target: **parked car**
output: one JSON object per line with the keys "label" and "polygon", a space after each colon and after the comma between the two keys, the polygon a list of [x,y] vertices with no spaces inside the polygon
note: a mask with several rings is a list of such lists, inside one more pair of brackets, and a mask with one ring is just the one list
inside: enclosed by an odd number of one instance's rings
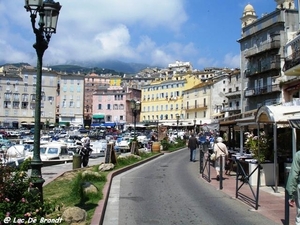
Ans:
{"label": "parked car", "polygon": [[126,152],[130,151],[130,143],[133,138],[131,137],[122,137],[122,138],[118,140],[117,138],[117,141],[115,143],[115,148],[119,150],[121,152]]}

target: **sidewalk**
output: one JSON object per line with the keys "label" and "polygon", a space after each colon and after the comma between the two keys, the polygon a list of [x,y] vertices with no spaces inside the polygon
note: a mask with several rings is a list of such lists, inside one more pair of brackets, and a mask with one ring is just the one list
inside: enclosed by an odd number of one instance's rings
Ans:
{"label": "sidewalk", "polygon": [[[60,164],[52,166],[42,167],[41,170],[43,179],[45,180],[44,185],[44,186],[52,181],[66,172],[69,171],[73,170],[73,163],[71,162],[67,162],[69,163]],[[104,162],[104,157],[99,157],[97,158],[90,158],[89,161],[88,166],[91,166],[101,164],[99,163]]]}
{"label": "sidewalk", "polygon": [[[237,199],[249,206],[249,210],[257,212],[274,221],[276,224],[293,225],[295,224],[296,208],[289,207],[289,223],[285,223],[285,190],[283,186],[278,186],[278,193],[275,193],[272,186],[259,187],[259,193],[258,208],[259,209],[255,210],[255,198],[251,191],[249,184],[245,183],[239,190]],[[233,198],[236,198],[236,172],[231,172],[231,175],[223,175],[223,189],[220,190],[220,182],[216,180],[216,172],[214,167],[210,166],[211,178],[210,185],[214,186],[218,190],[222,191]],[[255,196],[257,190],[256,186],[252,186]],[[242,181],[238,180],[238,187],[242,186]],[[200,178],[208,182],[205,178],[202,177],[202,174],[199,174]],[[204,175],[206,175],[209,173],[205,170]]]}

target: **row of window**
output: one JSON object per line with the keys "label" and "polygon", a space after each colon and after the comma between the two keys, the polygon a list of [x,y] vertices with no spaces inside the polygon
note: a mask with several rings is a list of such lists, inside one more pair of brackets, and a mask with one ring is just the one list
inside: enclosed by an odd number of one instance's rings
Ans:
{"label": "row of window", "polygon": [[[11,115],[16,116],[20,115],[19,114],[19,111],[17,110],[13,110],[13,115],[10,110],[5,110],[4,113],[4,115],[8,117],[9,116],[13,116]],[[41,111],[41,117],[45,117],[45,112],[43,111]],[[35,114],[34,110],[33,109],[31,116],[33,117]],[[51,117],[51,112],[50,115]],[[9,126],[8,124],[7,126]]]}
{"label": "row of window", "polygon": [[61,107],[64,108],[68,108],[66,107],[72,108],[76,108],[74,107],[79,108],[81,107],[81,101],[76,101],[76,106],[74,101],[68,101],[70,102],[64,101],[62,101]]}
{"label": "row of window", "polygon": [[69,86],[64,86],[62,89],[63,92],[75,92],[75,89],[77,93],[81,93],[82,91],[82,87],[80,86],[75,86],[77,87],[73,86],[71,86],[67,87]]}
{"label": "row of window", "polygon": [[171,84],[159,86],[146,88],[143,88],[143,91],[147,92],[148,91],[154,91],[166,89],[175,88],[179,88],[184,87],[184,83],[179,83],[175,84]]}
{"label": "row of window", "polygon": [[[153,106],[143,107],[143,112],[148,112],[153,111],[151,112],[162,111],[174,110],[172,109],[178,110],[179,108],[179,104],[167,104],[165,105],[159,105]],[[195,99],[194,104],[190,104],[190,102],[186,102],[186,109],[193,108],[198,108],[207,106],[206,103],[206,98],[204,98],[203,101],[203,105],[198,104],[198,100],[196,100]],[[183,109],[183,104],[181,104],[180,108]]]}
{"label": "row of window", "polygon": [[[151,106],[151,109],[149,105],[148,107],[143,107],[143,112],[151,112],[164,111],[168,111],[169,109],[169,105],[164,105],[166,106],[162,105],[158,105],[154,106]],[[177,110],[179,109],[179,105],[177,103],[176,105],[172,106],[174,105],[170,105],[170,110]],[[180,108],[183,109],[183,106],[182,103]]]}
{"label": "row of window", "polygon": [[[166,114],[163,114],[159,115],[154,115],[150,116],[150,115],[147,116],[143,116],[143,120],[162,120],[173,119],[177,119],[176,114],[169,114],[171,115]],[[181,115],[180,118],[183,118],[183,115]]]}
{"label": "row of window", "polygon": [[[22,95],[18,93],[10,94],[12,93],[5,93],[4,96],[4,100],[7,101],[11,101],[11,100],[15,101],[19,101],[21,100],[23,102],[34,101],[36,100],[36,95],[34,94],[22,94]],[[42,101],[46,101],[46,98],[49,101],[54,101],[54,97],[52,96],[50,96],[46,97],[42,92],[41,99]]]}
{"label": "row of window", "polygon": [[175,97],[179,97],[180,95],[180,91],[174,91],[174,92],[158,93],[150,95],[148,93],[147,97],[145,94],[143,97],[145,100],[146,98],[150,99],[150,96],[153,100],[156,96],[156,98],[165,98],[172,97],[170,98]]}
{"label": "row of window", "polygon": [[[28,109],[29,106],[30,108],[31,109],[35,109],[35,105],[37,104],[33,103],[23,102],[22,103],[18,102],[12,102],[12,103],[9,101],[4,101],[3,106],[5,107],[3,108],[12,109],[10,108],[17,109]],[[41,108],[44,108],[44,104],[42,102],[41,104]]]}
{"label": "row of window", "polygon": [[[143,120],[161,120],[176,119],[177,121],[177,116],[176,118],[177,113],[173,114],[169,114],[151,115],[143,116]],[[191,118],[206,118],[207,114],[206,111],[201,111],[203,112],[195,112],[193,117]],[[186,119],[188,119],[190,118],[190,114],[188,112],[186,115]],[[185,119],[184,114],[181,114],[180,117],[180,119]]]}
{"label": "row of window", "polygon": [[[124,104],[107,104],[106,106],[106,110],[112,110],[110,109],[117,110],[124,110],[125,106],[124,108]],[[103,106],[103,104],[98,104],[98,110],[104,109]]]}
{"label": "row of window", "polygon": [[106,115],[105,118],[105,120],[101,118],[101,119],[94,118],[92,119],[92,123],[101,123],[99,124],[104,123],[106,122],[104,121],[109,122],[115,122],[117,125],[119,121],[124,121],[124,117],[125,119],[124,115],[119,115],[119,118],[115,117],[115,116],[113,117],[117,119],[114,121],[112,120],[113,116],[111,115]]}
{"label": "row of window", "polygon": [[[25,98],[21,100],[23,101],[21,102],[17,99],[18,100],[14,99],[12,103],[10,99],[5,99],[4,102],[4,108],[16,108],[14,109],[20,108],[20,104],[22,109],[27,109],[29,104],[27,98]],[[81,101],[76,101],[76,105],[74,101],[68,101],[70,102],[64,101],[63,101],[61,105],[62,108],[70,107],[71,108],[80,108],[81,106]],[[35,108],[35,102],[33,97],[32,100],[30,103],[30,109]],[[41,106],[43,109],[44,105],[45,97],[41,103]],[[53,98],[48,98],[48,100],[51,104]]]}

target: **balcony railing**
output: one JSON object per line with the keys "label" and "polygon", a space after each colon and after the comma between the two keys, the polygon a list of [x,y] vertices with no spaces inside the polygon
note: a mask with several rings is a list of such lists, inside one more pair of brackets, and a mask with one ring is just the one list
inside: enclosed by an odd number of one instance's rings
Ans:
{"label": "balcony railing", "polygon": [[187,107],[183,107],[183,109],[187,110],[202,109],[207,109],[207,105],[205,104],[199,104],[195,105],[192,105]]}
{"label": "balcony railing", "polygon": [[300,64],[300,50],[298,50],[292,53],[292,54],[285,58],[285,64],[283,68],[283,71],[286,71]]}
{"label": "balcony railing", "polygon": [[225,95],[226,97],[230,97],[237,96],[241,95],[241,91],[240,90],[236,91],[226,92]]}
{"label": "balcony railing", "polygon": [[280,91],[280,89],[279,84],[275,84],[277,85],[270,85],[262,87],[256,88],[247,88],[247,90],[245,92],[245,97],[255,96],[260,95],[267,94],[272,92],[276,92]]}
{"label": "balcony railing", "polygon": [[235,106],[237,107],[225,107],[221,109],[222,114],[224,112],[225,112],[240,111],[241,109],[241,107],[239,106]]}
{"label": "balcony railing", "polygon": [[273,49],[278,49],[282,46],[281,45],[279,40],[273,40],[275,41],[268,42],[257,47],[253,47],[245,51],[244,56],[245,54],[245,58],[246,57],[254,56],[255,55],[263,52],[266,51]]}
{"label": "balcony railing", "polygon": [[270,63],[265,63],[262,65],[253,66],[245,70],[245,76],[247,77],[261,73],[276,69],[281,69],[281,65],[280,61],[273,61]]}

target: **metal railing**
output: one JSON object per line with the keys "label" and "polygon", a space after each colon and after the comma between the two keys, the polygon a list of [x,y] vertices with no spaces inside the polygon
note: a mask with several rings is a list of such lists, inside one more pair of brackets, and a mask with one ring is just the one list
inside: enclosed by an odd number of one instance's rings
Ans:
{"label": "metal railing", "polygon": [[[255,206],[253,207],[257,210],[258,208],[259,194],[260,180],[260,172],[262,168],[260,164],[257,164],[256,168],[249,174],[249,172],[245,170],[242,164],[243,161],[238,160],[240,159],[235,159],[236,165],[237,163],[236,182],[236,198],[239,198],[239,196],[243,199],[249,203],[254,203]],[[254,198],[255,199],[251,199],[251,197],[244,195],[240,190],[246,183],[249,187]],[[257,183],[256,194],[254,191],[252,186],[249,181],[250,181],[250,177],[257,171]],[[241,181],[241,184],[239,185],[238,181]]]}

